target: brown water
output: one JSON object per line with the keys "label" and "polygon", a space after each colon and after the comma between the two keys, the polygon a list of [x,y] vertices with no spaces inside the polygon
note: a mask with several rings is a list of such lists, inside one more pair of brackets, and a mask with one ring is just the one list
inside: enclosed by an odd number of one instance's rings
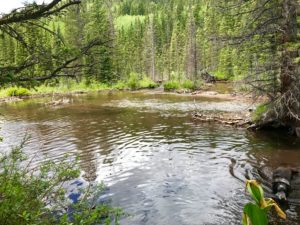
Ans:
{"label": "brown water", "polygon": [[[137,92],[139,93],[107,93],[72,97],[72,103],[58,107],[50,107],[43,104],[50,99],[37,99],[3,105],[0,108],[0,113],[5,116],[1,131],[4,141],[0,146],[3,152],[12,146],[18,144],[26,132],[32,136],[25,150],[30,155],[36,155],[36,162],[46,158],[57,159],[68,153],[81,155],[81,168],[92,180],[103,181],[109,187],[104,196],[111,199],[113,205],[122,207],[130,216],[121,220],[121,224],[177,225],[211,224],[216,225],[240,224],[243,205],[250,200],[244,189],[245,176],[262,180],[267,195],[271,195],[268,180],[262,178],[262,174],[270,178],[272,169],[283,164],[300,168],[300,140],[279,134],[265,133],[253,133],[240,129],[220,126],[216,124],[205,124],[194,122],[191,118],[191,112],[196,109],[228,111],[242,111],[249,105],[195,97]],[[295,182],[290,201],[290,208],[287,212],[288,222],[280,222],[276,224],[300,224],[300,182]]]}

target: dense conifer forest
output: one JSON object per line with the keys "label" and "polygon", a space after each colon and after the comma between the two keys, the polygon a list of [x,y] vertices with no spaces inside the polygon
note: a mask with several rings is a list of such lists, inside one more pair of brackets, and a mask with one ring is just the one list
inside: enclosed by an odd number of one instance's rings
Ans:
{"label": "dense conifer forest", "polygon": [[[30,13],[44,6],[33,3],[25,5],[26,7],[1,16],[0,29],[1,33],[0,44],[1,48],[0,57],[1,84],[35,86],[44,83],[52,85],[60,81],[63,76],[88,83],[94,81],[109,84],[130,80],[147,78],[154,82],[181,81],[187,80],[197,87],[201,86],[204,74],[208,73],[221,80],[242,81],[254,94],[267,96],[271,103],[267,108],[272,108],[268,116],[284,123],[299,121],[299,34],[299,1],[295,0],[271,1],[267,0],[245,1],[211,1],[157,0],[153,1],[139,0],[110,1],[106,0],[84,0],[80,1],[54,1],[57,12],[46,14],[38,18],[34,17],[19,21],[10,19],[25,13]],[[60,5],[70,4],[65,7],[59,9]]]}
{"label": "dense conifer forest", "polygon": [[[126,224],[234,224],[241,220],[243,224],[268,225],[268,216],[279,224],[292,224],[299,219],[299,186],[300,88],[300,0],[50,0],[25,2],[22,7],[0,14],[0,115],[5,124],[1,130],[0,145],[0,224],[50,224],[119,224],[126,216],[136,222]],[[254,200],[242,209],[245,181],[246,188]],[[283,223],[267,213],[273,206],[279,217],[288,221]],[[99,178],[109,182],[109,189],[99,182]],[[226,93],[216,92],[218,85],[226,89]],[[266,128],[272,132],[249,133]],[[112,203],[119,203],[122,208],[115,208]],[[24,133],[33,134],[32,140]]]}

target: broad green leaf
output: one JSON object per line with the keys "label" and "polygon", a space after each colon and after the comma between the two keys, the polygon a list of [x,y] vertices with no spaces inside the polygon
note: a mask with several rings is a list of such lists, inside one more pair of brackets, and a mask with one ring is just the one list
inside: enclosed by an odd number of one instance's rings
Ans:
{"label": "broad green leaf", "polygon": [[247,189],[258,205],[263,207],[264,208],[265,206],[264,195],[262,187],[260,186],[256,180],[247,180],[246,185]]}
{"label": "broad green leaf", "polygon": [[266,210],[262,209],[258,206],[257,205],[252,203],[249,203],[245,205],[244,209],[243,224],[246,225],[268,225],[268,220]]}

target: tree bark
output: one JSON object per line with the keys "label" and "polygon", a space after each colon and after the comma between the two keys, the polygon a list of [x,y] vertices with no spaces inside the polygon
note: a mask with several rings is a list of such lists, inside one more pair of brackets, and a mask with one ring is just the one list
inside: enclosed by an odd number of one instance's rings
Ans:
{"label": "tree bark", "polygon": [[290,48],[289,44],[295,43],[297,40],[297,2],[294,0],[283,0],[283,6],[282,13],[283,19],[282,34],[283,32],[282,39],[282,48],[281,71],[280,77],[281,85],[281,94],[285,93],[290,89],[293,82],[295,78],[297,72],[295,63],[293,61],[297,55],[297,49]]}

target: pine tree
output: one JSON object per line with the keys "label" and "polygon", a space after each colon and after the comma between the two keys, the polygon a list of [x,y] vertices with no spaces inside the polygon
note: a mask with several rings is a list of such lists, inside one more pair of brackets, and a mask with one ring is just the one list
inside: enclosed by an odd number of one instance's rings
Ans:
{"label": "pine tree", "polygon": [[189,11],[188,22],[186,27],[187,31],[186,48],[186,74],[188,78],[192,80],[196,79],[198,70],[198,52],[196,38],[196,25],[194,15],[193,13],[191,3],[189,6]]}

